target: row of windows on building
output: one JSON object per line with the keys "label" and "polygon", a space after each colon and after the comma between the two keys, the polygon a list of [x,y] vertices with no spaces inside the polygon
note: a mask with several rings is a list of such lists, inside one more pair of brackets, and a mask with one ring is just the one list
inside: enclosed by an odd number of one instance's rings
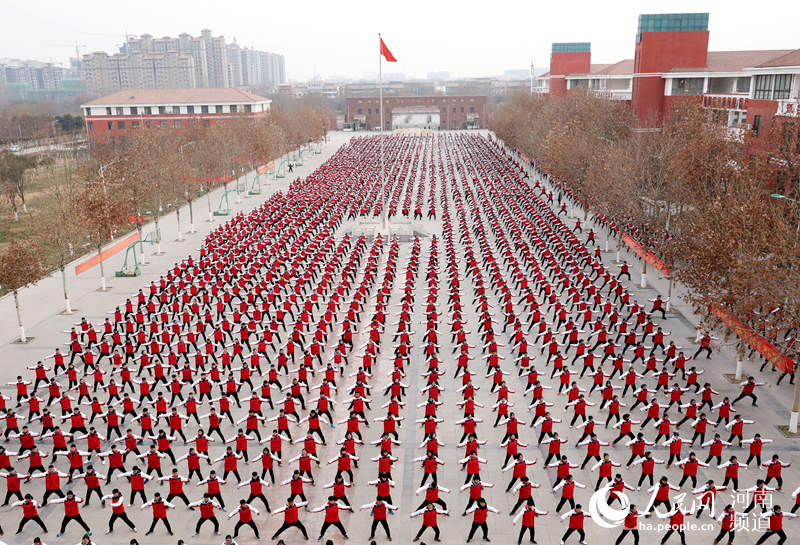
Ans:
{"label": "row of windows on building", "polygon": [[[753,97],[757,99],[776,100],[791,98],[793,75],[789,74],[768,74],[754,76],[754,84]],[[676,78],[672,80],[671,95],[696,95],[703,94],[705,78]],[[734,91],[728,87],[723,89],[714,85],[715,80],[720,80],[723,84],[727,82],[728,78],[709,78],[708,93],[728,93]],[[735,93],[749,93],[750,77],[738,77],[735,82]]]}
{"label": "row of windows on building", "polygon": [[[192,114],[198,113],[202,114],[215,113],[220,114],[225,113],[253,113],[253,109],[251,104],[239,105],[232,104],[227,106],[221,105],[203,105],[197,106],[191,105],[185,106],[186,112],[181,111],[182,106],[146,106],[142,107],[132,106],[128,107],[128,115],[132,115],[179,114],[183,113]],[[105,107],[106,115],[126,115],[124,107]],[[88,107],[85,112],[87,116],[92,115]],[[225,108],[229,109],[226,112]]]}
{"label": "row of windows on building", "polygon": [[759,75],[755,77],[754,98],[758,99],[777,100],[790,98],[792,83],[792,74],[769,74],[767,75]]}
{"label": "row of windows on building", "polygon": [[[475,107],[469,107],[469,113],[475,113]],[[364,114],[363,108],[358,108],[358,114]],[[372,108],[367,108],[367,114],[373,114]],[[452,107],[452,113],[457,113],[457,107]],[[460,107],[460,113],[465,113],[465,107]],[[386,109],[385,115],[390,115],[391,111],[388,109]],[[442,108],[442,115],[446,114],[446,108]],[[375,114],[379,114],[380,110],[377,108],[375,108]]]}
{"label": "row of windows on building", "polygon": [[[174,120],[170,123],[169,121],[163,120],[156,122],[147,120],[143,122],[145,128],[153,128],[166,129],[171,127],[175,129],[183,129],[183,124],[182,120]],[[119,121],[115,122],[107,121],[107,130],[114,130],[115,126],[117,130],[124,130],[129,127],[131,129],[137,129],[141,128],[141,122],[137,120],[133,120],[128,126],[125,121]],[[197,119],[189,119],[186,126],[191,129],[198,127]],[[210,127],[210,120],[205,119],[200,121],[200,125],[204,128]],[[86,125],[89,131],[94,131],[94,122],[90,121]]]}
{"label": "row of windows on building", "polygon": [[[417,105],[426,103],[431,104],[445,102],[445,103],[464,102],[467,100],[470,102],[475,102],[476,98],[445,98],[433,97],[429,98],[421,97],[416,97],[407,99],[401,98],[387,98],[385,102],[390,102],[396,105]],[[370,100],[358,100],[358,104],[365,103],[376,103],[379,101],[374,99]]]}

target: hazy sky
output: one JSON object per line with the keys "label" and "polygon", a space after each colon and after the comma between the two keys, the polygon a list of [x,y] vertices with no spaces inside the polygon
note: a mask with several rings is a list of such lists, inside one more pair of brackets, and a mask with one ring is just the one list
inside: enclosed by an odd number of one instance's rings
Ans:
{"label": "hazy sky", "polygon": [[710,11],[710,50],[800,48],[800,1],[630,1],[617,2],[502,0],[485,1],[463,0],[327,1],[217,0],[140,0],[133,2],[77,0],[37,0],[30,2],[3,0],[3,15],[0,24],[0,57],[31,58],[66,63],[79,43],[81,53],[102,50],[115,53],[126,35],[176,36],[183,31],[197,36],[206,27],[230,40],[235,37],[240,45],[285,54],[289,79],[305,80],[317,74],[323,77],[342,76],[357,78],[377,72],[378,31],[400,62],[384,66],[384,72],[404,72],[407,77],[424,77],[429,71],[448,71],[454,76],[494,76],[506,69],[527,68],[534,57],[537,67],[547,68],[552,41],[591,41],[593,62],[602,63],[632,58],[638,14],[645,13],[680,12]]}

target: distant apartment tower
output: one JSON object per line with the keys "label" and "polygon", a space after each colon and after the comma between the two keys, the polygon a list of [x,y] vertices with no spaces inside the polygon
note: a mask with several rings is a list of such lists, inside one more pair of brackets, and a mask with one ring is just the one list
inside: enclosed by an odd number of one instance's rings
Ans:
{"label": "distant apartment tower", "polygon": [[210,29],[203,29],[201,32],[201,39],[205,42],[208,61],[208,75],[209,87],[222,88],[229,87],[228,73],[227,68],[228,61],[227,56],[227,48],[225,42],[224,36],[212,37]]}
{"label": "distant apartment tower", "polygon": [[61,88],[62,80],[62,76],[64,69],[49,63],[31,60],[7,59],[0,59],[0,83],[11,84],[21,84],[26,86],[31,89],[40,90],[53,90]]}
{"label": "distant apartment tower", "polygon": [[226,67],[228,82],[228,86],[235,87],[243,85],[242,78],[242,60],[241,49],[235,41],[232,43],[226,45],[227,53],[227,60]]}
{"label": "distant apartment tower", "polygon": [[175,51],[170,51],[165,53],[148,53],[138,52],[130,54],[121,54],[109,55],[104,52],[97,52],[83,57],[82,70],[87,92],[92,95],[101,94],[107,90],[159,88],[197,88],[194,60],[191,56],[181,54]]}
{"label": "distant apartment tower", "polygon": [[254,85],[263,81],[261,58],[260,52],[250,48],[245,48],[241,50],[241,60],[242,82],[243,85]]}
{"label": "distant apartment tower", "polygon": [[182,33],[176,38],[171,37],[155,38],[149,34],[128,38],[117,55],[99,52],[84,56],[80,63],[87,92],[93,95],[102,95],[128,88],[222,88],[246,85],[274,87],[286,80],[284,56],[252,49],[243,49],[235,42],[228,44],[223,36],[213,36],[210,29],[202,29],[200,37],[194,37],[187,33]]}
{"label": "distant apartment tower", "polygon": [[285,71],[285,61],[283,55],[265,52],[260,52],[259,56],[261,67],[261,72],[263,79],[262,83],[271,87],[276,87],[281,84],[287,82]]}

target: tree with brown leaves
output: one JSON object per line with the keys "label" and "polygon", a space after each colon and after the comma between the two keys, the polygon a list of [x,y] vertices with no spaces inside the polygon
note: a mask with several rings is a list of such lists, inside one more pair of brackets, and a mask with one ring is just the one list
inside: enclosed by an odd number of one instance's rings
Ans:
{"label": "tree with brown leaves", "polygon": [[13,240],[0,256],[0,286],[12,292],[16,310],[20,335],[20,342],[27,342],[25,331],[22,319],[19,297],[19,290],[29,285],[37,283],[40,278],[46,274],[47,270],[44,262],[42,249],[36,239],[29,239],[25,241]]}

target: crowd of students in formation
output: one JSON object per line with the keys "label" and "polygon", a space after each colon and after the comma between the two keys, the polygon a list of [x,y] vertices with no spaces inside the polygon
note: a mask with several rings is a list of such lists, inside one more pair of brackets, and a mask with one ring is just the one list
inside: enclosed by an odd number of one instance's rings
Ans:
{"label": "crowd of students in formation", "polygon": [[[17,394],[0,398],[4,440],[0,460],[6,491],[3,507],[13,506],[17,533],[51,533],[39,513],[63,510],[56,536],[79,527],[90,544],[93,530],[173,534],[175,511],[193,517],[195,534],[232,528],[224,543],[232,543],[245,528],[259,539],[270,517],[277,517],[271,538],[345,536],[355,517],[371,517],[369,539],[390,538],[403,516],[420,521],[414,538],[440,539],[443,517],[468,516],[469,528],[447,525],[455,540],[489,539],[487,520],[502,515],[520,527],[517,540],[535,542],[536,517],[559,517],[566,527],[561,542],[592,533],[585,506],[592,492],[607,486],[611,506],[625,493],[633,498],[615,541],[639,541],[639,519],[657,514],[665,525],[658,540],[687,542],[685,516],[716,517],[720,530],[713,543],[733,541],[738,520],[758,507],[766,526],[758,544],[775,535],[785,543],[784,519],[796,516],[800,495],[784,490],[782,472],[792,461],[773,451],[748,412],[762,383],[752,377],[742,382],[734,399],[720,394],[698,358],[712,356],[712,338],[704,333],[697,350],[682,347],[665,327],[666,301],[657,296],[645,302],[630,292],[628,264],[606,265],[592,230],[567,226],[546,182],[532,179],[498,144],[474,134],[392,136],[385,143],[387,185],[381,186],[376,137],[355,138],[307,178],[299,179],[249,214],[239,214],[207,235],[197,255],[188,256],[99,321],[80,320],[68,333],[66,346],[29,364],[12,384]],[[339,231],[346,219],[380,215],[382,205],[393,215],[426,217],[441,225],[441,232],[426,239],[352,236]],[[412,460],[418,505],[406,506],[411,490],[399,490],[400,464]],[[82,516],[89,510],[107,512],[107,528],[92,528]],[[482,478],[488,464],[500,466],[509,481],[493,484]],[[691,513],[672,498],[677,491],[695,497],[699,508]],[[747,491],[749,506],[732,506],[723,491]],[[546,470],[550,483],[536,484],[529,475],[534,464]],[[368,503],[352,504],[353,487],[370,490]],[[441,426],[458,429],[459,442],[445,445]],[[583,454],[571,459],[561,450],[569,442]],[[439,454],[458,451],[456,464]]]}

